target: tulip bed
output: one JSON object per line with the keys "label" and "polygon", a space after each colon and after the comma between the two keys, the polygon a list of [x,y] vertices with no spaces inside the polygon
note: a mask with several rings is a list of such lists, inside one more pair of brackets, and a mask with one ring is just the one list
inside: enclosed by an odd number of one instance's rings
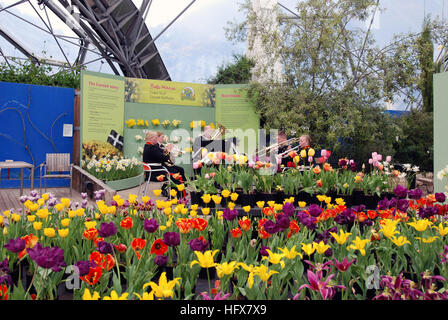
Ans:
{"label": "tulip bed", "polygon": [[91,207],[75,204],[66,198],[56,199],[50,194],[39,195],[34,191],[24,200],[23,214],[5,210],[0,216],[3,231],[0,241],[0,299],[18,300],[45,299],[123,300],[180,299],[278,300],[283,299],[351,300],[380,299],[447,299],[446,284],[448,269],[447,223],[445,219],[448,209],[443,192],[422,197],[420,192],[398,185],[390,198],[382,199],[375,210],[368,210],[362,205],[348,208],[342,199],[318,195],[318,204],[307,204],[297,199],[289,198],[280,203],[262,201],[257,203],[260,216],[256,217],[249,214],[251,208],[236,208],[234,202],[238,194],[226,192],[205,196],[206,203],[201,207],[181,199],[163,201],[131,195],[126,200],[116,195],[111,203],[104,203],[102,192],[96,192],[96,205]]}

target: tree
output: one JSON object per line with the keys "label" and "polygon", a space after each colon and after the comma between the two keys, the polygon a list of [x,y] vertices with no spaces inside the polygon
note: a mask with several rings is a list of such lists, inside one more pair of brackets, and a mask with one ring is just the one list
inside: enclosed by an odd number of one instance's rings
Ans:
{"label": "tree", "polygon": [[[387,101],[395,102],[401,100],[410,108],[421,108],[422,102],[417,98],[420,91],[419,80],[424,77],[419,60],[419,44],[417,40],[421,33],[410,33],[395,36],[391,42],[380,49],[376,43],[371,31],[374,17],[380,9],[378,0],[348,0],[330,1],[304,0],[297,3],[295,12],[288,12],[288,17],[280,15],[276,32],[269,33],[270,26],[262,27],[265,49],[273,48],[281,54],[285,83],[252,84],[250,94],[268,128],[282,129],[295,134],[309,133],[318,146],[336,151],[335,156],[344,156],[345,151],[357,156],[357,161],[366,161],[372,151],[393,155],[395,137],[401,135],[401,129],[391,117],[383,112]],[[240,8],[246,12],[246,21],[230,23],[226,31],[228,39],[234,41],[245,41],[247,37],[247,25],[258,25],[251,20],[258,18],[250,6],[250,1],[245,1]],[[442,42],[446,36],[446,28],[442,23],[428,20],[427,26],[433,41]],[[354,27],[361,24],[366,28]]]}
{"label": "tree", "polygon": [[420,78],[418,85],[421,92],[422,100],[422,110],[426,112],[433,112],[433,76],[435,69],[434,58],[434,45],[432,41],[431,32],[431,27],[427,18],[425,18],[423,29],[423,31],[417,40],[417,46],[418,50],[421,73]]}
{"label": "tree", "polygon": [[233,61],[229,63],[221,65],[218,69],[217,74],[213,77],[212,77],[206,82],[209,84],[243,84],[248,83],[251,79],[251,69],[254,65],[253,61],[252,61],[244,55],[233,54]]}

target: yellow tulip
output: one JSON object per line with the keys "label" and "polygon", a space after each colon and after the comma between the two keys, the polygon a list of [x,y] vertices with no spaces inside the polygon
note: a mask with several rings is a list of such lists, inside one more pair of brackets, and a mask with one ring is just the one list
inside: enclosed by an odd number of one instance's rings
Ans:
{"label": "yellow tulip", "polygon": [[216,267],[217,276],[220,278],[222,278],[226,275],[231,275],[234,271],[234,270],[238,268],[238,266],[236,266],[237,262],[235,261],[231,261],[230,263],[226,262],[221,264],[217,264]]}
{"label": "yellow tulip", "polygon": [[260,209],[264,207],[265,203],[265,201],[257,201],[256,204]]}
{"label": "yellow tulip", "polygon": [[341,245],[345,244],[345,243],[349,237],[353,233],[346,233],[342,230],[344,229],[340,229],[340,233],[338,234],[339,233],[330,232],[330,233],[336,241],[337,243]]}
{"label": "yellow tulip", "polygon": [[222,200],[222,197],[217,195],[212,195],[212,199],[215,204],[220,204]]}
{"label": "yellow tulip", "polygon": [[191,210],[190,213],[191,218],[192,217],[196,217],[197,215],[197,211],[195,210]]}
{"label": "yellow tulip", "polygon": [[70,205],[70,199],[68,198],[61,198],[60,200],[62,204],[63,204],[65,208],[68,208]]}
{"label": "yellow tulip", "polygon": [[[74,218],[76,216],[76,212],[72,210],[69,210],[68,213],[69,218]],[[98,208],[100,211],[100,212],[104,214],[105,212],[104,213],[102,209],[106,207],[107,206],[98,206]]]}
{"label": "yellow tulip", "polygon": [[366,245],[371,241],[368,239],[362,239],[357,236],[355,240],[352,241],[353,244],[350,245],[346,248],[348,249],[359,250],[362,255],[365,256],[366,252],[365,249]]}
{"label": "yellow tulip", "polygon": [[69,233],[69,229],[67,228],[63,228],[65,229],[58,229],[58,233],[61,238],[63,238],[67,237]]}
{"label": "yellow tulip", "polygon": [[405,236],[399,236],[398,238],[394,236],[389,239],[397,246],[402,246],[407,243],[410,244],[412,244],[407,239]]}
{"label": "yellow tulip", "polygon": [[118,296],[117,292],[114,290],[112,290],[110,296],[106,296],[102,299],[105,300],[127,300],[128,294],[129,293],[124,293],[120,296]]}
{"label": "yellow tulip", "polygon": [[221,195],[225,198],[229,197],[231,193],[229,190],[225,189],[223,191],[222,189]]}
{"label": "yellow tulip", "polygon": [[289,250],[287,247],[283,248],[278,248],[278,250],[280,250],[284,256],[285,258],[289,259],[293,259],[297,256],[300,256],[300,258],[303,258],[302,254],[298,252],[295,250],[296,246],[295,245]]}
{"label": "yellow tulip", "polygon": [[208,215],[210,212],[210,208],[206,207],[208,208],[202,208],[201,210],[203,215]]}
{"label": "yellow tulip", "polygon": [[316,196],[319,202],[323,202],[326,198],[326,196],[324,195],[318,195]]}
{"label": "yellow tulip", "polygon": [[82,217],[84,215],[85,209],[83,208],[78,208],[75,212],[78,217]]}
{"label": "yellow tulip", "polygon": [[41,219],[46,219],[49,215],[50,213],[47,208],[43,208],[45,209],[41,209],[37,210],[36,215]]}
{"label": "yellow tulip", "polygon": [[314,157],[315,153],[315,150],[313,148],[309,148],[308,151],[308,157]]}
{"label": "yellow tulip", "polygon": [[61,221],[61,225],[64,227],[68,227],[70,223],[70,219],[68,218],[63,219]]}
{"label": "yellow tulip", "polygon": [[393,237],[395,234],[399,234],[399,231],[396,230],[396,226],[398,222],[398,220],[384,219],[383,222],[384,223],[379,225],[381,225],[380,233],[381,231],[384,235],[385,236],[389,238]]}
{"label": "yellow tulip", "polygon": [[251,209],[251,206],[249,205],[245,206],[244,206],[241,208],[245,211],[244,212],[248,213]]}
{"label": "yellow tulip", "polygon": [[306,202],[302,201],[299,201],[298,204],[300,208],[302,208],[306,207]]}
{"label": "yellow tulip", "polygon": [[283,206],[282,204],[274,204],[274,210],[278,212],[280,212],[282,210]]}
{"label": "yellow tulip", "polygon": [[149,292],[144,292],[142,297],[138,294],[134,292],[134,293],[139,299],[140,300],[154,300],[154,291],[150,291],[152,292],[147,293]]}
{"label": "yellow tulip", "polygon": [[209,194],[203,194],[205,195],[201,196],[202,201],[206,204],[208,204],[211,200],[211,195]]}
{"label": "yellow tulip", "polygon": [[313,246],[315,247],[318,254],[324,254],[330,247],[330,245],[325,244],[324,241],[320,241],[319,243],[313,242]]}
{"label": "yellow tulip", "polygon": [[267,266],[263,265],[259,265],[261,266],[255,267],[255,270],[254,274],[259,276],[260,278],[263,282],[267,282],[272,275],[280,273],[278,271],[270,270],[269,270]]}
{"label": "yellow tulip", "polygon": [[56,233],[54,228],[44,228],[44,235],[47,237],[52,238],[54,237]]}
{"label": "yellow tulip", "polygon": [[221,210],[219,211],[217,211],[216,214],[218,220],[223,220],[223,211]]}
{"label": "yellow tulip", "polygon": [[15,222],[19,222],[21,218],[22,217],[18,214],[15,213],[11,214],[11,219]]}
{"label": "yellow tulip", "polygon": [[232,193],[230,196],[230,197],[232,201],[236,201],[237,200],[239,195],[236,193]]}
{"label": "yellow tulip", "polygon": [[100,298],[100,296],[98,292],[96,291],[93,292],[93,294],[91,294],[89,289],[86,288],[82,297],[82,300],[99,300]]}
{"label": "yellow tulip", "polygon": [[47,193],[43,193],[45,194],[41,194],[43,195],[41,196],[44,201],[47,201],[49,198],[49,194]]}
{"label": "yellow tulip", "polygon": [[35,230],[37,231],[42,229],[42,222],[34,222],[33,225],[34,230]]}
{"label": "yellow tulip", "polygon": [[176,186],[178,191],[182,192],[183,191],[185,190],[185,185],[184,184],[180,184]]}
{"label": "yellow tulip", "polygon": [[304,149],[303,148],[300,152],[300,157],[302,158],[306,158],[307,156],[306,150]]}
{"label": "yellow tulip", "polygon": [[435,241],[435,240],[439,238],[438,236],[434,236],[426,238],[418,237],[414,238],[420,240],[424,243],[431,243]]}
{"label": "yellow tulip", "polygon": [[283,260],[282,259],[284,256],[284,254],[273,253],[270,249],[265,250],[267,251],[269,255],[268,257],[265,256],[261,259],[264,260],[268,260],[270,263],[275,264],[280,264],[282,269],[283,267],[284,269],[285,264]]}
{"label": "yellow tulip", "polygon": [[410,225],[416,230],[420,232],[422,232],[426,230],[428,226],[429,226],[433,225],[431,221],[427,219],[417,220],[414,217],[414,221],[407,224]]}
{"label": "yellow tulip", "polygon": [[164,207],[163,213],[166,215],[170,215],[172,211],[172,208],[170,207],[166,207],[165,209]]}
{"label": "yellow tulip", "polygon": [[275,201],[268,201],[267,203],[269,207],[274,207],[275,203]]}
{"label": "yellow tulip", "polygon": [[[36,217],[35,215],[27,215],[27,220],[30,222],[34,222]],[[1,220],[0,223],[2,222],[2,218],[4,217],[0,217]]]}
{"label": "yellow tulip", "polygon": [[148,196],[142,196],[141,198],[142,202],[146,204],[147,203],[150,201],[150,197]]}
{"label": "yellow tulip", "polygon": [[345,205],[345,202],[343,198],[336,198],[335,200],[336,204],[341,206],[342,204],[342,206]]}
{"label": "yellow tulip", "polygon": [[198,264],[203,268],[209,268],[217,266],[213,259],[216,254],[219,250],[213,250],[215,251],[208,250],[203,253],[199,251],[193,251],[196,255],[198,260],[193,260],[190,264],[190,268],[192,268],[194,264]]}
{"label": "yellow tulip", "polygon": [[235,203],[233,202],[229,202],[228,204],[228,208],[232,210],[234,209],[235,205]]}
{"label": "yellow tulip", "polygon": [[309,244],[301,243],[302,247],[302,251],[306,253],[308,256],[312,256],[310,255],[313,254],[316,249],[314,245],[312,244],[314,243]]}
{"label": "yellow tulip", "polygon": [[442,237],[448,234],[448,227],[444,227],[442,223],[441,223],[437,226],[439,227],[433,227],[436,228],[438,232]]}
{"label": "yellow tulip", "polygon": [[153,189],[153,194],[157,197],[159,197],[161,194],[162,190],[158,189],[154,190]]}

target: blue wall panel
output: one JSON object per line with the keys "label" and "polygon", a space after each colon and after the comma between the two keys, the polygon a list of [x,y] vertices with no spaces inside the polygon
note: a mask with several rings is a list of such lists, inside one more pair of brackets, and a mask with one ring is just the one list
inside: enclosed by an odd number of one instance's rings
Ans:
{"label": "blue wall panel", "polygon": [[[72,163],[73,137],[63,137],[63,124],[73,125],[75,89],[34,85],[0,82],[0,161],[9,160],[30,162],[35,166],[34,187],[38,188],[40,183],[38,166],[45,161],[45,154],[50,153],[70,153]],[[3,169],[1,173],[0,188],[16,188],[20,186],[20,169],[9,170]],[[48,187],[68,186],[70,182],[66,179],[50,179],[46,181]],[[29,189],[30,181],[24,178],[24,187]],[[24,169],[25,178],[29,177],[30,169]]]}

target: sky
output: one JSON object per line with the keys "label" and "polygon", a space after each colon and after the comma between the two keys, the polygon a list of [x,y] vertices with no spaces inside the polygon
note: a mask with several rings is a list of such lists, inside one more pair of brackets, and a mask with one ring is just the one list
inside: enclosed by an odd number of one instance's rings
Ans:
{"label": "sky", "polygon": [[[242,0],[196,0],[187,11],[168,28],[155,42],[159,52],[171,77],[172,81],[204,83],[208,79],[216,74],[219,67],[232,61],[233,54],[243,54],[246,50],[246,43],[235,44],[226,39],[224,29],[229,21],[242,21],[244,18],[239,10],[239,4]],[[379,45],[386,44],[394,34],[421,30],[424,14],[443,17],[448,16],[448,0],[381,0],[380,5],[384,10],[377,17],[374,23],[374,33]],[[48,56],[60,61],[65,59],[58,48],[57,44],[51,36],[5,12],[0,12],[0,27],[13,34],[35,53]],[[153,0],[146,22],[153,39],[193,0]],[[44,26],[29,3],[25,3],[14,7],[11,11],[44,28]],[[69,29],[49,12],[50,20],[57,33],[68,36],[72,35]],[[68,37],[66,42],[59,41],[69,59],[73,59],[77,54],[77,48],[67,41],[76,41]],[[23,56],[2,38],[0,38],[0,47],[6,56]],[[97,62],[88,65],[89,70],[112,73],[107,65]],[[278,2],[294,11],[297,0],[279,0]],[[0,0],[0,4],[4,7],[16,2],[16,0]],[[97,58],[95,54],[89,52],[86,62]],[[36,10],[43,12],[37,5],[37,1],[31,0],[35,5]],[[138,7],[142,0],[133,0]],[[0,55],[0,62],[4,61]]]}

